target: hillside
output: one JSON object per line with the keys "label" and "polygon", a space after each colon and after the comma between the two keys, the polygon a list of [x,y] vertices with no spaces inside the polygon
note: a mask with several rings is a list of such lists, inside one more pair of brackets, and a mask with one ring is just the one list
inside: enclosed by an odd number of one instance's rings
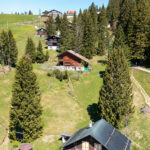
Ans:
{"label": "hillside", "polygon": [[0,14],[0,28],[6,28],[8,24],[8,27],[12,26],[11,27],[16,25],[20,23],[24,23],[36,21],[34,20],[38,18],[38,16],[34,15],[14,15],[4,14]]}
{"label": "hillside", "polygon": [[[91,72],[85,72],[81,74],[74,73],[70,73],[70,77],[71,81],[67,84],[65,81],[61,82],[56,79],[52,77],[47,76],[48,71],[41,69],[42,66],[55,64],[57,52],[50,52],[50,58],[51,58],[49,62],[41,65],[39,64],[34,64],[34,71],[38,78],[38,82],[41,89],[42,95],[43,117],[44,129],[43,136],[39,139],[34,142],[34,150],[55,150],[59,148],[62,144],[59,139],[61,133],[66,132],[72,133],[88,124],[90,119],[90,116],[87,110],[89,105],[93,106],[98,100],[100,87],[102,86],[102,79],[99,75],[99,72],[105,70],[105,66],[97,61],[101,59],[106,59],[106,57],[99,57],[97,56],[92,59],[90,68],[94,70]],[[148,131],[150,120],[149,115],[145,114],[146,115],[140,114],[140,109],[145,103],[144,99],[138,88],[133,84],[134,101],[135,107],[135,112],[132,116],[128,128],[122,129],[122,131],[130,137],[136,145],[140,147],[140,150],[144,150],[149,148],[150,139],[149,138],[150,135]],[[36,16],[21,16],[18,19],[18,15],[8,16],[8,21],[10,18],[10,27],[15,37],[19,51],[19,58],[23,55],[26,43],[27,37],[32,37],[37,46],[38,40],[42,40],[44,46],[44,39],[40,39],[36,37],[36,30],[34,26],[38,26],[40,24],[34,22],[29,24],[18,25],[12,26],[17,22],[23,23],[25,18],[30,22]],[[11,96],[12,85],[14,80],[14,75],[15,71],[14,68],[11,72],[7,72],[6,76],[0,73],[0,113],[0,123],[5,124],[8,128],[9,120],[9,111]],[[0,125],[0,149],[7,150],[7,145],[9,145],[9,149],[11,149],[11,144],[7,143],[3,144],[3,140],[6,134],[4,127]],[[144,76],[144,83],[141,82],[141,84],[145,90],[149,88],[148,85],[145,88],[143,84],[149,82],[149,76],[141,72],[135,71],[134,75],[136,79],[140,81]],[[3,19],[2,20],[6,20],[7,16],[0,15]],[[0,22],[0,24],[5,24],[4,21]],[[80,76],[80,81],[78,81],[78,76]],[[8,142],[6,139],[4,142]]]}

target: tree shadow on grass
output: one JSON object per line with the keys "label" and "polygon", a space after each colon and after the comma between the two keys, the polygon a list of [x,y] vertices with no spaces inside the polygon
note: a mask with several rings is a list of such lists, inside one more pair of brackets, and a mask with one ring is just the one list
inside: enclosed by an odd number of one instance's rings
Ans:
{"label": "tree shadow on grass", "polygon": [[99,120],[100,120],[99,113],[98,105],[95,103],[92,104],[87,107],[87,110],[90,117],[91,121],[95,122]]}
{"label": "tree shadow on grass", "polygon": [[105,71],[100,71],[99,74],[102,79],[105,73]]}
{"label": "tree shadow on grass", "polygon": [[96,62],[101,63],[104,65],[106,65],[108,61],[106,60],[99,60]]}

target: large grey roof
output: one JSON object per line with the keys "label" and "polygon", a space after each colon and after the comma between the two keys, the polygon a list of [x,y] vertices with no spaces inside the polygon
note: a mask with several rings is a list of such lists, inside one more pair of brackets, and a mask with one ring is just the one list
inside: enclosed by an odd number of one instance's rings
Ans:
{"label": "large grey roof", "polygon": [[128,138],[116,129],[103,119],[102,119],[98,121],[91,127],[86,127],[82,129],[81,129],[74,134],[62,147],[66,147],[80,140],[81,140],[86,137],[91,136],[95,139],[106,148],[109,150],[130,150],[131,142]]}

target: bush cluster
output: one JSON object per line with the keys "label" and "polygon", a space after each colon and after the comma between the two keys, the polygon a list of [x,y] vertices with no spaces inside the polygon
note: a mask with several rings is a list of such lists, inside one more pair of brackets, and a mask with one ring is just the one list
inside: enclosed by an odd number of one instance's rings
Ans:
{"label": "bush cluster", "polygon": [[69,76],[68,77],[68,72],[67,71],[63,72],[61,72],[61,71],[57,69],[52,72],[53,73],[48,72],[47,75],[51,77],[54,77],[61,81],[66,80],[68,80]]}

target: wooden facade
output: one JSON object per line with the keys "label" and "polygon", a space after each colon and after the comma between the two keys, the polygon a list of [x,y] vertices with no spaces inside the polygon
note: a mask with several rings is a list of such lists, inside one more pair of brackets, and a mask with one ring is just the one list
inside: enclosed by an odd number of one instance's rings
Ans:
{"label": "wooden facade", "polygon": [[81,66],[81,60],[78,58],[68,53],[67,55],[66,53],[64,54],[60,57],[59,58],[59,64],[65,66]]}
{"label": "wooden facade", "polygon": [[59,42],[60,38],[56,36],[51,36],[53,37],[49,37],[47,40],[46,44],[48,45],[48,49],[53,50],[59,50]]}
{"label": "wooden facade", "polygon": [[64,150],[108,150],[104,147],[98,142],[93,138],[90,136],[87,137],[79,141],[72,144],[67,147],[64,148]]}
{"label": "wooden facade", "polygon": [[[71,50],[69,50],[59,55],[58,58],[59,65],[68,66],[80,66],[78,67],[82,66],[82,61],[86,62],[84,63],[88,65],[88,61],[87,59],[80,55],[76,53]],[[85,61],[86,59],[87,61]]]}
{"label": "wooden facade", "polygon": [[101,119],[94,123],[94,124],[90,122],[89,126],[87,126],[79,130],[72,135],[60,148],[62,150],[130,150],[132,142],[130,139],[129,139],[115,128],[103,119]]}
{"label": "wooden facade", "polygon": [[41,28],[37,30],[37,36],[40,37],[46,37],[46,35],[47,37],[46,32],[44,28]]}

